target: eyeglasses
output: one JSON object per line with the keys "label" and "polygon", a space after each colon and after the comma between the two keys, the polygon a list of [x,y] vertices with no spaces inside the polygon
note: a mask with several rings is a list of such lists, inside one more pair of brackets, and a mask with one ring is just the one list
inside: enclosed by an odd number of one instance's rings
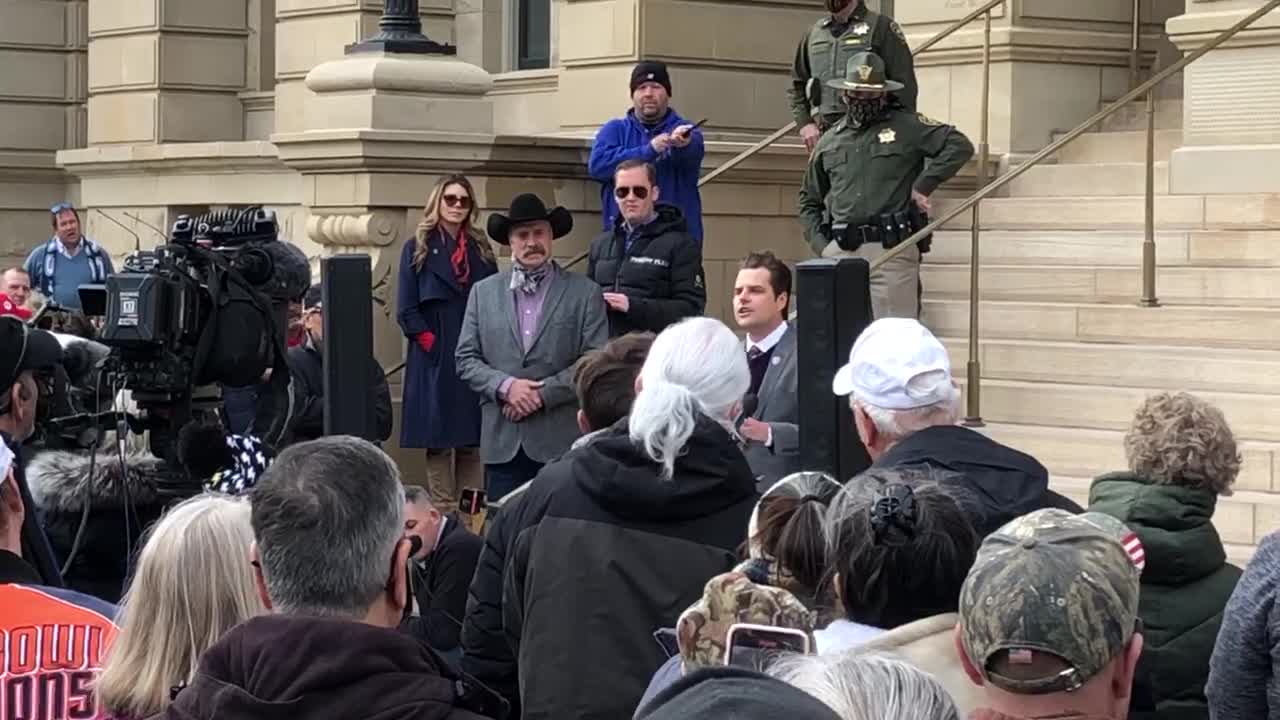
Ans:
{"label": "eyeglasses", "polygon": [[636,186],[632,187],[620,186],[615,188],[614,194],[619,199],[626,199],[630,193],[638,200],[643,200],[647,198],[649,194],[649,188],[644,186]]}
{"label": "eyeglasses", "polygon": [[469,208],[471,203],[470,197],[461,195],[446,194],[443,197],[444,204],[449,207],[454,207]]}

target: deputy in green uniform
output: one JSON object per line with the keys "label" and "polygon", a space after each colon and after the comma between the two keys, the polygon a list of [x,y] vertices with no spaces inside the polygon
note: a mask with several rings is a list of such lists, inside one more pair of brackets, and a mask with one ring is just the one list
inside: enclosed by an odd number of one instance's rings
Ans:
{"label": "deputy in green uniform", "polygon": [[[846,108],[846,115],[821,137],[811,158],[799,196],[799,211],[806,239],[815,252],[824,257],[855,256],[873,261],[926,225],[930,196],[938,186],[956,174],[975,152],[971,141],[956,128],[894,106],[887,95],[903,86],[886,78],[883,61],[873,53],[861,53],[849,58],[845,78],[828,82]],[[920,250],[912,246],[871,275],[871,293],[874,317],[917,317]]]}
{"label": "deputy in green uniform", "polygon": [[[890,17],[868,10],[864,0],[826,0],[826,8],[832,14],[816,23],[807,33],[798,46],[792,70],[792,86],[789,91],[793,115],[808,150],[812,152],[820,135],[843,117],[844,108],[837,94],[825,85],[842,77],[849,58],[860,52],[874,52],[884,60],[887,76],[900,86],[894,97],[907,111],[916,111],[918,89],[911,52],[901,29]],[[815,108],[811,103],[808,88],[810,79],[815,79],[822,99]]]}

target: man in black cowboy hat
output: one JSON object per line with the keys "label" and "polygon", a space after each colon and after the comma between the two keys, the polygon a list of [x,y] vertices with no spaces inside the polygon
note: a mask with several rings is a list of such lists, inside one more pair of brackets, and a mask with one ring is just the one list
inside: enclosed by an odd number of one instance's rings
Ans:
{"label": "man in black cowboy hat", "polygon": [[[973,144],[957,129],[923,115],[893,107],[887,95],[902,88],[902,84],[886,78],[884,61],[867,51],[850,57],[844,77],[827,83],[830,88],[839,92],[846,116],[820,139],[811,158],[799,196],[800,217],[810,246],[822,257],[857,256],[872,262],[928,223],[929,197],[938,186],[955,175],[974,153]],[[871,298],[875,317],[918,317],[919,268],[921,247],[905,250],[871,275]]]}
{"label": "man in black cowboy hat", "polygon": [[889,17],[869,10],[864,0],[824,0],[828,15],[811,27],[798,45],[792,71],[792,86],[789,90],[793,115],[808,150],[812,152],[821,134],[836,124],[845,113],[839,94],[825,86],[829,81],[841,78],[850,57],[861,52],[874,52],[884,60],[886,75],[900,85],[893,96],[906,110],[915,112],[918,90],[912,55],[901,28]]}
{"label": "man in black cowboy hat", "polygon": [[598,286],[585,276],[562,270],[552,258],[552,241],[567,234],[574,227],[571,214],[561,206],[549,210],[535,194],[519,194],[512,202],[509,213],[490,216],[487,228],[491,238],[512,250],[513,267],[477,283],[469,297],[456,353],[458,376],[480,395],[482,408],[481,455],[486,467],[486,490],[493,501],[533,478],[542,465],[567,451],[578,435],[573,377],[574,364],[586,352],[603,346],[609,337],[605,305]]}

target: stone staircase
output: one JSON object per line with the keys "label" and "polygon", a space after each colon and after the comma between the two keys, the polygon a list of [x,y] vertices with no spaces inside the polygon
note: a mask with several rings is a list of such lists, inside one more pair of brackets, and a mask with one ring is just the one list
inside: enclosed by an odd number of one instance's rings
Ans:
{"label": "stone staircase", "polygon": [[[1142,106],[1126,109],[1063,150],[1055,163],[1033,168],[982,207],[981,321],[982,413],[991,436],[1036,456],[1049,468],[1056,488],[1083,502],[1092,476],[1125,467],[1121,438],[1137,406],[1151,391],[1186,389],[1221,406],[1243,446],[1244,465],[1233,496],[1220,501],[1215,520],[1234,560],[1245,561],[1260,538],[1280,527],[1280,196],[1170,196],[1167,160],[1181,141],[1181,100],[1161,100],[1157,109],[1156,159],[1158,291],[1162,307],[1140,308],[1145,135]],[[926,322],[952,350],[957,376],[963,376],[967,355],[970,238],[967,215],[937,235],[923,270]]]}

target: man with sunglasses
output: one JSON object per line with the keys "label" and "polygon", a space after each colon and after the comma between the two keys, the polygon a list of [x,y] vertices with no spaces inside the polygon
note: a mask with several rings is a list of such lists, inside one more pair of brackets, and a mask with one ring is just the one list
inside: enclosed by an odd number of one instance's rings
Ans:
{"label": "man with sunglasses", "polygon": [[630,161],[650,163],[655,167],[656,185],[661,187],[665,202],[680,208],[685,217],[689,232],[700,246],[703,240],[702,208],[698,182],[705,151],[700,125],[688,122],[670,107],[672,85],[667,65],[658,61],[641,61],[633,69],[630,81],[632,106],[623,117],[609,120],[597,132],[590,155],[588,169],[591,176],[600,182],[604,231],[613,228],[620,214],[620,203],[615,202],[614,187],[615,176],[621,164]]}
{"label": "man with sunglasses", "polygon": [[684,318],[703,314],[706,300],[705,285],[700,246],[688,231],[686,221],[679,207],[662,203],[656,167],[639,159],[620,163],[614,177],[613,191],[620,213],[612,229],[597,237],[590,247],[588,275],[602,287],[604,299],[608,307],[609,335],[615,337],[634,331],[660,332],[671,324]]}
{"label": "man with sunglasses", "polygon": [[51,223],[55,234],[51,239],[32,250],[24,264],[32,285],[55,303],[63,308],[79,310],[81,306],[78,289],[81,284],[104,283],[107,276],[115,272],[109,253],[83,235],[79,215],[70,203],[59,203],[50,208]]}
{"label": "man with sunglasses", "polygon": [[[34,433],[36,417],[40,396],[49,392],[51,374],[62,359],[63,354],[59,343],[51,333],[29,327],[16,317],[4,316],[0,318],[0,437],[16,457],[13,468],[23,507],[35,508],[25,477],[21,446]],[[21,532],[22,556],[39,574],[43,585],[61,587],[63,583],[47,538],[38,523],[34,511],[25,515]]]}

